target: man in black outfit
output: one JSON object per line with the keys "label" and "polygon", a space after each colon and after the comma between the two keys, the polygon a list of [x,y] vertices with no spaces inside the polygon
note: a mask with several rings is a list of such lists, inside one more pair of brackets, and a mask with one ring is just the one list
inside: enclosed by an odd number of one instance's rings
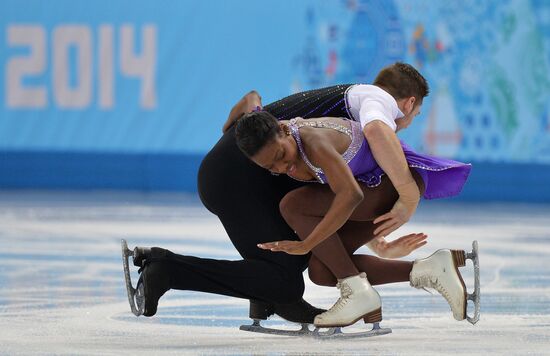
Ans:
{"label": "man in black outfit", "polygon": [[[302,256],[261,250],[256,245],[260,243],[282,240],[298,240],[297,236],[285,222],[279,212],[279,202],[290,191],[304,184],[291,179],[285,175],[275,176],[253,163],[240,152],[235,142],[233,123],[237,118],[261,104],[261,99],[256,92],[249,92],[232,110],[224,127],[224,134],[204,159],[198,172],[198,189],[201,200],[208,210],[218,216],[234,246],[244,259],[239,261],[215,260],[175,254],[167,250],[159,248],[145,249],[137,248],[134,253],[134,264],[141,267],[140,283],[145,287],[145,316],[155,315],[159,298],[169,289],[191,290],[226,295],[251,300],[251,317],[263,319],[274,312],[291,322],[312,323],[314,316],[323,311],[313,307],[302,299],[304,288],[303,271],[307,268],[309,255]],[[268,105],[262,108],[281,120],[299,116],[306,118],[329,116],[349,118],[346,108],[345,92],[349,85],[339,85],[295,94]]]}

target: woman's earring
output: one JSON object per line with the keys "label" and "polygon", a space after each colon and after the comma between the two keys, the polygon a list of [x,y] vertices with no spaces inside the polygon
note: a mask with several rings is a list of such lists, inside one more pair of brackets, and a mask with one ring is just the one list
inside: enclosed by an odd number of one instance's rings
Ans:
{"label": "woman's earring", "polygon": [[290,130],[287,125],[286,127],[285,125],[284,130],[285,133],[288,137],[290,134]]}
{"label": "woman's earring", "polygon": [[279,174],[274,172],[270,172],[271,175],[275,176],[279,176]]}

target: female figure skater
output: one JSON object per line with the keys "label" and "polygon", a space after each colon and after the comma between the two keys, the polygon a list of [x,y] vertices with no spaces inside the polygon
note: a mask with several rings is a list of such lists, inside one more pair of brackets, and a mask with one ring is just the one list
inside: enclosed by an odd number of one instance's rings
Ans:
{"label": "female figure skater", "polygon": [[[428,258],[415,263],[377,259],[371,256],[352,256],[356,249],[374,239],[373,223],[380,214],[393,205],[399,196],[395,188],[382,178],[384,173],[376,161],[363,134],[360,123],[340,118],[295,119],[279,121],[270,113],[258,111],[246,115],[237,122],[235,133],[238,148],[256,164],[276,174],[285,174],[299,181],[327,183],[330,189],[311,184],[289,193],[281,202],[281,213],[302,241],[281,241],[258,244],[259,248],[299,255],[313,252],[310,268],[319,272],[317,264],[322,263],[331,272],[311,279],[316,282],[336,277],[342,296],[331,309],[317,316],[314,321],[317,327],[347,326],[362,318],[370,324],[382,320],[380,297],[369,282],[376,284],[409,281],[417,288],[429,287],[437,289],[448,301],[456,319],[461,320],[466,317],[466,293],[464,284],[457,268],[464,265],[464,251],[441,250]],[[428,199],[453,196],[460,192],[470,172],[469,164],[417,154],[402,143],[403,151],[419,191]],[[435,287],[431,280],[439,281]],[[341,230],[348,231],[339,236]]]}

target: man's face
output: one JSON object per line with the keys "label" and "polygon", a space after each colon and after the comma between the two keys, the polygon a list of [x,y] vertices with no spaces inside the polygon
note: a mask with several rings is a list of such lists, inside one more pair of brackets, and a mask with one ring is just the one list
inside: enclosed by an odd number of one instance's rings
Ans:
{"label": "man's face", "polygon": [[395,120],[397,127],[396,131],[407,128],[412,122],[415,117],[420,114],[422,103],[416,104],[415,106],[413,102],[411,106],[409,106],[409,110],[405,107],[403,112],[405,113],[405,116],[401,118]]}

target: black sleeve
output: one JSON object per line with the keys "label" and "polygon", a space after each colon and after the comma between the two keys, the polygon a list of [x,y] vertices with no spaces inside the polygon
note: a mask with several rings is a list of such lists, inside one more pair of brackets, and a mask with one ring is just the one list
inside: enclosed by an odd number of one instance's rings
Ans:
{"label": "black sleeve", "polygon": [[276,117],[281,120],[287,120],[299,116],[305,118],[326,117],[324,116],[335,117],[343,117],[350,118],[346,106],[346,100],[345,95],[346,91],[352,84],[345,84],[301,92],[291,95],[277,101],[264,106],[264,109]]}

